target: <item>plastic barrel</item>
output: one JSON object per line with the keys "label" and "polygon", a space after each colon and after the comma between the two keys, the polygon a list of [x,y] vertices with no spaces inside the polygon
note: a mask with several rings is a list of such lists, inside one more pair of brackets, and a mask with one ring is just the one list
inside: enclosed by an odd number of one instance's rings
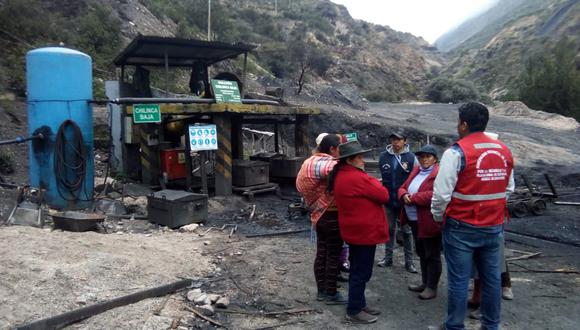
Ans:
{"label": "plastic barrel", "polygon": [[[92,107],[89,102],[92,98],[92,61],[90,56],[75,50],[59,47],[47,47],[29,51],[26,56],[27,98],[28,110],[28,128],[31,135],[41,132],[45,136],[45,140],[33,140],[29,146],[29,182],[32,187],[37,187],[46,190],[45,201],[50,207],[58,209],[80,209],[90,207],[92,203],[92,197],[94,186],[93,127]],[[60,125],[67,120],[71,120],[78,125],[81,131],[86,155],[86,172],[82,186],[76,191],[71,193],[58,184],[55,173],[55,137]],[[70,146],[66,153],[65,158],[73,157]],[[71,138],[71,133],[67,131],[67,136]]]}

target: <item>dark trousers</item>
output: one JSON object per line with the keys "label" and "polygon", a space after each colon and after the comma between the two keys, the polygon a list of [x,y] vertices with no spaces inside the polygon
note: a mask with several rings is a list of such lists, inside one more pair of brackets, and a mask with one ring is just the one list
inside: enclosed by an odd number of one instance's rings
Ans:
{"label": "dark trousers", "polygon": [[349,290],[348,297],[347,314],[352,315],[358,314],[366,306],[365,293],[366,283],[369,281],[372,275],[376,246],[355,245],[351,244],[349,257],[350,263]]}
{"label": "dark trousers", "polygon": [[438,286],[438,284],[442,271],[441,251],[442,245],[442,236],[440,235],[435,237],[423,238],[418,238],[418,234],[417,221],[409,221],[409,222],[415,242],[416,252],[420,259],[420,264],[422,280],[422,284],[431,289],[436,290]]}
{"label": "dark trousers", "polygon": [[385,245],[385,260],[392,260],[395,243],[397,235],[397,226],[402,235],[404,251],[405,264],[413,263],[412,256],[413,255],[412,248],[412,234],[410,229],[406,226],[401,226],[400,222],[399,217],[401,210],[400,208],[385,207],[386,212],[389,225],[389,233],[390,239]]}
{"label": "dark trousers", "polygon": [[340,255],[342,250],[343,242],[340,233],[338,222],[338,213],[336,212],[325,212],[316,224],[317,242],[317,249],[314,267],[314,272],[319,292],[323,292],[329,295],[335,295],[337,291],[337,278],[339,273]]}

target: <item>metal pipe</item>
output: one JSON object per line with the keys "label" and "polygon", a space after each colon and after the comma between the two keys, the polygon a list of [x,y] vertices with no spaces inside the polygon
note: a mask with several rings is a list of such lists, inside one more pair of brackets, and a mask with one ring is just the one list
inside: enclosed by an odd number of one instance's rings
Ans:
{"label": "metal pipe", "polygon": [[[176,98],[117,98],[108,101],[111,103],[118,104],[166,104],[170,103],[191,104],[211,104],[215,103],[215,99],[198,99]],[[249,104],[272,105],[281,105],[278,102],[270,100],[248,99],[242,99],[242,104]]]}
{"label": "metal pipe", "polygon": [[30,140],[39,139],[44,139],[44,137],[41,133],[25,138],[21,136],[17,136],[15,139],[9,140],[0,141],[0,145],[5,145],[22,143],[26,142]]}

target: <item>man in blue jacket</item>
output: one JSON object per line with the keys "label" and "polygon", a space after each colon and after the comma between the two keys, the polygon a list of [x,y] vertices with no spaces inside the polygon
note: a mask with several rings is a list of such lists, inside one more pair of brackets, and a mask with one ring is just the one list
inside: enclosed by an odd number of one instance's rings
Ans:
{"label": "man in blue jacket", "polygon": [[[414,154],[410,152],[405,135],[401,133],[395,132],[389,136],[391,144],[387,146],[385,151],[380,154],[379,163],[383,185],[389,190],[389,196],[397,196],[399,187],[405,182],[414,166],[418,165]],[[386,207],[387,217],[389,222],[390,240],[385,246],[385,258],[378,262],[378,267],[388,267],[393,265],[393,251],[396,229],[398,223],[400,228],[399,217],[402,205],[396,197],[390,198]],[[405,267],[408,272],[413,273],[418,273],[412,259],[413,254],[412,249],[412,235],[410,227],[408,225],[398,229],[402,231],[405,260]]]}

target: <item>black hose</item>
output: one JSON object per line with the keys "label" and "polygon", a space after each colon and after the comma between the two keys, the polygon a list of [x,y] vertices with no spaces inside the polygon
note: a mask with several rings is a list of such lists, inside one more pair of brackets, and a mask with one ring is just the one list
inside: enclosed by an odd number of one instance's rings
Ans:
{"label": "black hose", "polygon": [[[66,120],[61,124],[55,137],[54,156],[54,171],[56,179],[57,189],[61,197],[68,201],[88,201],[92,200],[85,191],[85,198],[81,198],[81,194],[86,186],[85,181],[87,170],[88,155],[84,143],[80,127],[73,120]],[[67,131],[72,133],[71,140],[67,139]]]}
{"label": "black hose", "polygon": [[0,141],[0,145],[4,145],[21,143],[28,142],[26,141],[37,139],[42,139],[44,138],[43,134],[39,134],[41,133],[28,137],[25,138],[21,136],[16,137],[15,139],[9,140]]}

